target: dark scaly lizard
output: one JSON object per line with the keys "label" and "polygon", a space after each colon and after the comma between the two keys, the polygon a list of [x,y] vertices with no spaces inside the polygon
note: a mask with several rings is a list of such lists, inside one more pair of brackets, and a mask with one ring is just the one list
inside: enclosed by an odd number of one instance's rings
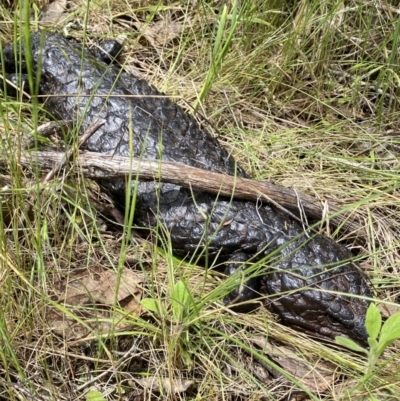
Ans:
{"label": "dark scaly lizard", "polygon": [[[244,290],[235,290],[227,299],[243,300],[254,297],[258,291],[269,296],[272,306],[285,324],[323,338],[333,338],[337,335],[345,335],[363,344],[367,341],[365,317],[369,302],[361,297],[372,297],[366,278],[351,260],[352,255],[345,247],[324,236],[307,234],[298,223],[271,205],[229,199],[171,184],[148,182],[137,182],[137,196],[134,213],[136,226],[155,228],[159,222],[169,231],[173,252],[182,256],[192,255],[207,248],[208,258],[226,262],[228,274],[266,256],[273,255],[267,262],[261,277],[249,280]],[[107,122],[86,142],[87,150],[109,154],[142,156],[149,159],[159,159],[179,162],[206,170],[244,177],[245,173],[214,137],[178,106],[145,81],[100,60],[88,49],[55,33],[35,32],[31,37],[31,50],[34,74],[40,64],[39,94],[55,95],[47,98],[43,106],[56,118],[76,121],[82,133],[100,117]],[[101,185],[107,189],[122,206],[126,203],[125,182],[102,180]],[[8,44],[3,51],[5,68],[13,82],[18,82],[14,74],[14,44]]]}

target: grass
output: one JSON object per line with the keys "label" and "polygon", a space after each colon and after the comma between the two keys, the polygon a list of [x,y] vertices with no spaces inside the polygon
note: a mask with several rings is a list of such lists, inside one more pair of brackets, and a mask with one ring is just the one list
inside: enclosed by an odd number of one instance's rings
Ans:
{"label": "grass", "polygon": [[[40,184],[43,172],[22,170],[18,162],[20,138],[47,118],[38,105],[0,97],[0,130],[2,134],[2,154],[7,156],[1,179],[0,275],[0,400],[87,400],[97,391],[103,399],[265,400],[279,400],[301,391],[311,400],[396,400],[399,392],[399,343],[394,343],[383,355],[373,375],[363,382],[367,359],[333,345],[323,344],[281,325],[264,307],[249,315],[225,309],[219,301],[227,287],[219,273],[185,263],[173,256],[167,242],[163,250],[131,233],[131,216],[126,216],[125,230],[118,230],[92,206],[94,202],[105,202],[96,185],[65,171],[45,187]],[[369,274],[384,314],[397,309],[399,285],[399,126],[399,57],[397,52],[400,26],[400,8],[384,0],[372,2],[329,0],[248,2],[133,2],[97,0],[76,2],[76,8],[68,11],[70,20],[58,25],[79,40],[123,35],[127,37],[123,56],[127,70],[146,79],[173,97],[189,112],[198,111],[210,122],[210,129],[254,179],[273,181],[342,205],[363,221],[367,235],[357,240],[324,223],[319,231],[343,242],[362,258],[362,266]],[[73,305],[63,303],[60,283],[73,282],[73,272],[100,267],[113,270],[120,281],[125,267],[136,268],[148,277],[145,289],[152,316],[128,314],[116,298],[111,306],[96,314],[92,303]],[[4,2],[0,7],[0,26],[3,44],[28,28]],[[308,369],[306,378],[292,367]],[[191,385],[184,391],[186,380]]]}

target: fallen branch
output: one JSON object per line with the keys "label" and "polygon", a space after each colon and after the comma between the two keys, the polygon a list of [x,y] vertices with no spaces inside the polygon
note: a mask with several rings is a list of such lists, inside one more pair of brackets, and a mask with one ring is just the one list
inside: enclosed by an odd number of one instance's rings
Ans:
{"label": "fallen branch", "polygon": [[[135,158],[129,158],[121,156],[110,156],[98,153],[84,152],[74,161],[73,166],[86,177],[94,179],[114,179],[123,177],[131,174],[133,178],[137,177],[143,180],[153,180],[176,184],[194,189],[229,197],[234,193],[234,198],[256,201],[262,199],[283,209],[287,209],[296,216],[303,215],[315,220],[327,219],[333,226],[343,228],[346,232],[359,233],[364,231],[361,224],[350,216],[342,215],[345,208],[329,203],[329,216],[324,215],[324,203],[315,198],[292,189],[283,187],[270,182],[258,181],[216,173],[188,166],[180,163],[154,160],[142,160]],[[46,170],[50,170],[62,161],[65,155],[64,153],[48,151],[37,151],[33,152],[24,152],[21,156],[21,164],[29,168],[35,165]]]}

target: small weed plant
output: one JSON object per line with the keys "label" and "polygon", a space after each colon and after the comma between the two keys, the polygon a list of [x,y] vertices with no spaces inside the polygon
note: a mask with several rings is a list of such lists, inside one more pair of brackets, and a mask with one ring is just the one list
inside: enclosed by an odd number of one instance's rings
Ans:
{"label": "small weed plant", "polygon": [[[341,336],[336,337],[336,342],[341,345],[346,347],[356,352],[360,352],[366,354],[368,359],[368,364],[364,376],[360,382],[360,385],[355,388],[358,389],[370,379],[374,375],[378,360],[382,355],[384,351],[398,339],[400,338],[400,311],[392,315],[382,324],[382,316],[376,304],[375,303],[371,303],[368,309],[366,317],[366,328],[369,336],[368,341],[369,349],[362,347],[352,340]],[[374,396],[370,396],[370,401],[378,400]]]}

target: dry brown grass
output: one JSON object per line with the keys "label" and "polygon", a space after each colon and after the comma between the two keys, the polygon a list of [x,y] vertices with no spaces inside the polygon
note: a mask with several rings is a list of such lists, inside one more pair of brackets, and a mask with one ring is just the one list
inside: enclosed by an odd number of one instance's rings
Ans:
{"label": "dry brown grass", "polygon": [[[220,275],[181,262],[166,251],[121,231],[97,212],[86,189],[88,184],[80,177],[60,176],[43,190],[35,183],[40,174],[20,170],[11,140],[32,128],[31,108],[14,100],[0,98],[0,128],[4,135],[2,151],[10,155],[10,164],[0,193],[3,211],[0,232],[0,400],[87,400],[88,390],[97,390],[108,400],[228,400],[293,399],[316,399],[336,400],[365,399],[398,400],[398,343],[388,350],[375,376],[366,383],[360,395],[345,393],[359,385],[367,361],[338,347],[325,345],[284,327],[264,308],[247,315],[226,310],[219,302]],[[399,9],[383,0],[371,1],[302,1],[238,2],[243,11],[227,51],[198,110],[210,123],[210,129],[226,145],[254,179],[270,180],[345,206],[364,221],[368,236],[355,244],[350,236],[345,238],[340,231],[324,224],[320,230],[344,242],[363,258],[362,264],[375,286],[378,298],[393,312],[399,300],[399,155],[400,143],[398,32]],[[87,16],[86,38],[127,36],[123,57],[127,70],[146,79],[178,101],[189,113],[196,104],[210,70],[211,56],[225,2],[92,1],[89,6],[78,0],[69,3],[68,20],[57,25],[79,40],[84,36],[83,24]],[[146,294],[167,303],[174,279],[183,279],[199,302],[181,322],[173,322],[170,308],[160,315],[138,317],[124,313],[122,307],[111,307],[105,333],[102,321],[95,321],[88,332],[78,331],[88,323],[83,317],[94,317],[93,305],[84,305],[79,312],[70,306],[54,302],[54,288],[61,280],[67,280],[74,270],[100,265],[120,274],[123,268],[134,267],[147,273]],[[15,11],[0,4],[2,43],[12,39]],[[51,307],[76,324],[79,330],[58,331],[48,318]],[[292,367],[305,365],[314,373],[308,382],[295,375]],[[149,380],[166,381],[158,390]],[[222,42],[227,39],[230,27],[228,19]],[[188,379],[192,385],[185,391],[179,391]]]}

